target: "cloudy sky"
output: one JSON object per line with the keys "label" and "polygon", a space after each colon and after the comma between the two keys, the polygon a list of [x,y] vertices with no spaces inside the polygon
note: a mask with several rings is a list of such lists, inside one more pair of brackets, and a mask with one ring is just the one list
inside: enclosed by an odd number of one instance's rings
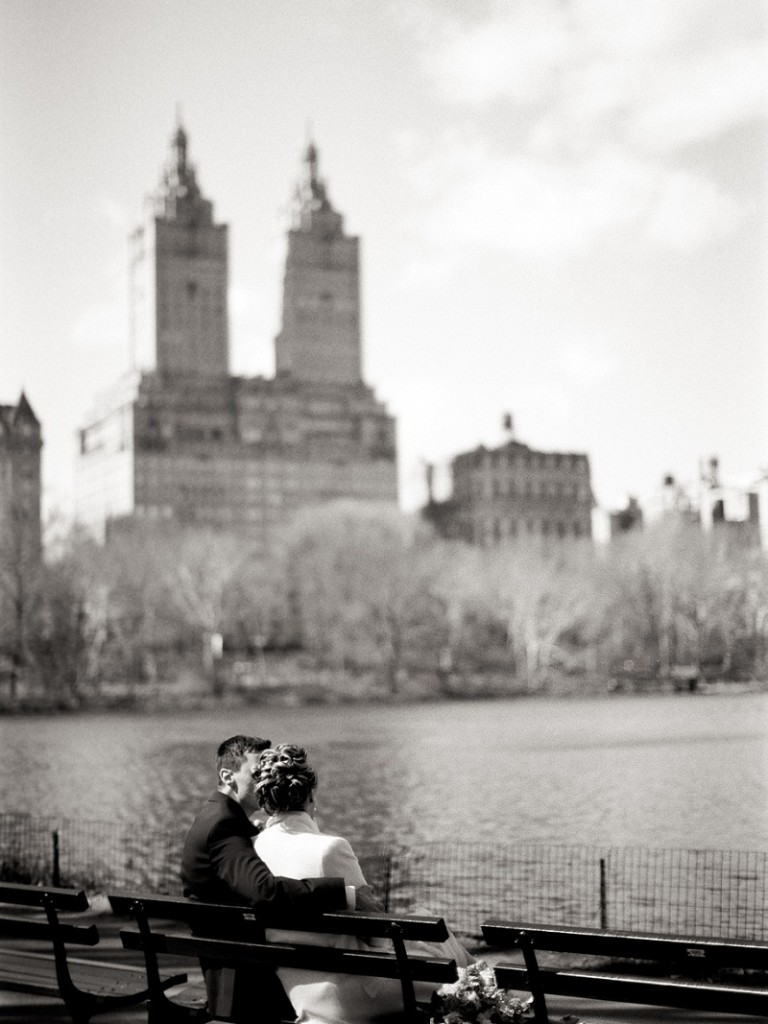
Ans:
{"label": "cloudy sky", "polygon": [[589,452],[597,501],[604,510],[622,506],[630,493],[651,502],[665,473],[694,482],[700,460],[719,455],[724,476],[749,483],[768,465],[768,363],[766,141],[768,0],[214,0],[0,0],[0,403],[13,403],[23,387],[44,425],[47,507],[71,508],[77,430],[97,392],[117,379],[128,366],[127,235],[141,219],[145,195],[156,188],[179,109],[202,188],[230,229],[231,367],[238,374],[273,373],[289,200],[309,132],[314,137],[331,200],[362,240],[364,374],[398,419],[402,505],[413,509],[423,498],[424,462],[445,466],[457,451],[502,441],[502,415],[512,412],[517,438],[535,448]]}

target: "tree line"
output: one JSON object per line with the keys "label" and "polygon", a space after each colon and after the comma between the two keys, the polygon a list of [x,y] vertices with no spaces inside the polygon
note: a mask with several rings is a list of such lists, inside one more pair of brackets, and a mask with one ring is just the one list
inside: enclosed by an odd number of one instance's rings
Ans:
{"label": "tree line", "polygon": [[273,542],[267,555],[243,538],[216,531],[136,528],[117,532],[102,546],[77,529],[58,541],[43,560],[25,555],[18,543],[0,545],[0,660],[5,698],[15,699],[24,685],[32,685],[52,702],[80,706],[97,697],[109,679],[162,685],[162,667],[175,657],[192,656],[215,694],[228,686],[220,667],[228,657],[249,658],[272,652],[300,651],[305,663],[324,671],[373,674],[388,693],[402,692],[415,674],[434,680],[435,690],[461,687],[462,679],[495,672],[526,692],[547,692],[555,679],[569,679],[575,689],[682,678],[763,679],[768,677],[768,561],[759,549],[735,542],[726,530],[705,532],[691,522],[672,517],[603,545],[585,541],[510,544],[486,548],[438,538],[421,518],[386,509],[339,503],[298,516]]}

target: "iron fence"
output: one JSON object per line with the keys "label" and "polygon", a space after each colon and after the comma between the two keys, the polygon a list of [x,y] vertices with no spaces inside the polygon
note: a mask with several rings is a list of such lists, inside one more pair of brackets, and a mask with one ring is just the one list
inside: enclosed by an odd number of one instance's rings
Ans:
{"label": "iron fence", "polygon": [[[420,908],[444,915],[460,935],[479,938],[481,921],[494,917],[536,922],[763,940],[767,939],[768,851],[670,850],[562,845],[443,842],[394,848],[377,843],[355,844],[366,878],[390,909],[403,912]],[[165,893],[180,892],[178,872],[185,830],[137,830],[135,825],[34,816],[22,813],[0,813],[0,878],[82,887],[92,893],[114,888],[136,888]]]}

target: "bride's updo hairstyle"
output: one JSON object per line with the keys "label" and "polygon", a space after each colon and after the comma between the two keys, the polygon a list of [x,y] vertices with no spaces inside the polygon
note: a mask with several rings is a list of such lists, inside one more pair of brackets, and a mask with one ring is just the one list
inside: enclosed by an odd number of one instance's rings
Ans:
{"label": "bride's updo hairstyle", "polygon": [[256,789],[260,807],[270,814],[287,811],[302,811],[310,800],[317,785],[317,775],[308,763],[306,750],[294,744],[280,744],[273,748],[268,748],[262,752],[259,760]]}

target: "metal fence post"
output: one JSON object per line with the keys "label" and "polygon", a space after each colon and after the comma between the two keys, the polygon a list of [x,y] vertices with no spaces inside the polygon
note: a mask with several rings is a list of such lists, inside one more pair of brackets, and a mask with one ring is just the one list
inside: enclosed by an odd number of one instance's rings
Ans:
{"label": "metal fence post", "polygon": [[606,930],[608,926],[607,919],[607,886],[606,859],[602,856],[599,861],[600,875],[600,927]]}
{"label": "metal fence post", "polygon": [[53,852],[52,873],[52,885],[59,888],[61,884],[60,865],[59,831],[54,829],[52,833]]}
{"label": "metal fence post", "polygon": [[383,903],[385,911],[389,910],[392,876],[393,850],[387,852],[386,861],[386,865],[384,879],[384,884]]}

